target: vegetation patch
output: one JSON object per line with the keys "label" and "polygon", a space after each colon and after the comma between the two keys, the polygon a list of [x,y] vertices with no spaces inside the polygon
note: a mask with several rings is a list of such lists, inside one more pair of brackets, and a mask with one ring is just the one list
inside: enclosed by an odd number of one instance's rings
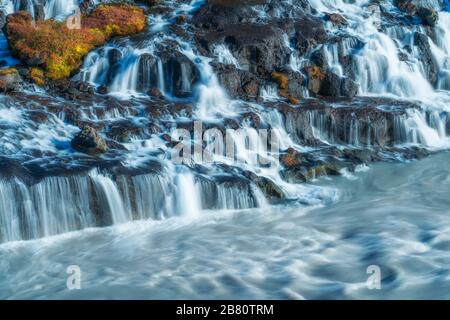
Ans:
{"label": "vegetation patch", "polygon": [[94,9],[88,16],[83,16],[81,20],[81,28],[75,29],[69,29],[66,23],[53,20],[40,21],[34,22],[30,14],[23,10],[8,17],[5,29],[10,48],[14,55],[29,66],[37,68],[31,70],[31,75],[36,77],[38,85],[44,79],[37,69],[41,69],[44,77],[53,80],[69,78],[80,66],[86,54],[96,47],[104,44],[112,37],[134,34],[143,30],[146,24],[146,18],[143,10],[136,6],[125,4],[103,4]]}
{"label": "vegetation patch", "polygon": [[290,94],[289,89],[289,79],[288,75],[285,74],[280,72],[273,72],[272,75],[272,79],[277,83],[279,90],[279,92],[278,92],[280,96],[286,98],[290,103],[295,105],[299,103],[300,101],[295,97]]}

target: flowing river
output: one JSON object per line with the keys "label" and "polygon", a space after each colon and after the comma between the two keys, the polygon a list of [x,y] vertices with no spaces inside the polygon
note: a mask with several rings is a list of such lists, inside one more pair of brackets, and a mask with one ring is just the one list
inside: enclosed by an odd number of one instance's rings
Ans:
{"label": "flowing river", "polygon": [[[450,153],[444,152],[420,161],[405,163],[381,163],[351,175],[334,178],[324,178],[314,183],[336,196],[333,203],[316,207],[285,207],[222,212],[205,212],[197,218],[176,218],[163,221],[136,222],[114,227],[92,229],[31,241],[7,243],[0,246],[0,298],[93,299],[232,299],[343,299],[450,298],[450,221],[449,210],[450,170],[448,166]],[[367,288],[367,267],[376,265],[381,269],[381,289],[372,291]],[[67,290],[68,266],[79,266],[81,273],[81,290]]]}

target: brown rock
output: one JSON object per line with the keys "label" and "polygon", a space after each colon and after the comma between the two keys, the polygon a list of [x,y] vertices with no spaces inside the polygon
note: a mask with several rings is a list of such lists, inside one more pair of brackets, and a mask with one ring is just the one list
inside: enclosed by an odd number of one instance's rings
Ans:
{"label": "brown rock", "polygon": [[71,141],[71,147],[77,151],[91,155],[97,155],[106,152],[108,148],[105,141],[98,133],[94,128],[86,125],[81,130]]}

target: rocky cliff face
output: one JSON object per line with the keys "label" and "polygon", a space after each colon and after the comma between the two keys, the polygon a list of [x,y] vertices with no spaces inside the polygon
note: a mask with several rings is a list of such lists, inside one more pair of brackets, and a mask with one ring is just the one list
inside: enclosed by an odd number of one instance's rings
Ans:
{"label": "rocky cliff face", "polygon": [[[106,5],[98,1],[10,1],[3,1],[2,22],[11,48],[0,48],[2,63],[9,66],[0,70],[0,196],[8,200],[0,204],[0,241],[35,238],[97,225],[108,225],[136,219],[162,219],[173,215],[196,214],[202,210],[239,209],[282,203],[301,205],[328,201],[311,183],[321,175],[336,175],[376,161],[401,161],[415,159],[447,147],[450,128],[448,110],[450,79],[450,15],[442,1],[287,1],[264,0],[230,1],[221,0],[140,1]],[[205,162],[193,159],[182,164],[173,161],[180,144],[204,147],[212,140],[204,134],[209,128],[222,135],[231,131],[228,142],[234,146],[234,153]],[[263,130],[279,140],[274,153],[258,150],[255,135]],[[79,4],[83,32],[67,30],[63,23]],[[97,31],[108,36],[95,44],[83,34]],[[111,18],[109,25],[95,18],[99,10]],[[183,139],[172,134],[175,129],[183,129],[190,137]],[[77,47],[78,41],[89,41],[89,47]],[[195,129],[200,120],[202,127],[199,138]],[[54,28],[63,28],[65,33],[54,34]],[[255,153],[264,163],[252,161]],[[119,13],[105,8],[122,8]],[[247,137],[236,134],[245,129]],[[129,16],[123,8],[133,8]]]}

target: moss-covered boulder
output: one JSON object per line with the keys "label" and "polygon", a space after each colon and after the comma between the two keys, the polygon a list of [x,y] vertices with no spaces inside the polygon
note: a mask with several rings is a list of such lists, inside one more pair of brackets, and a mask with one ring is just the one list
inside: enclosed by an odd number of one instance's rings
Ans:
{"label": "moss-covered boulder", "polygon": [[[45,78],[54,80],[68,78],[79,68],[85,55],[94,48],[103,44],[111,38],[117,36],[124,36],[137,33],[143,30],[146,25],[146,18],[143,10],[136,6],[125,4],[105,4],[97,6],[89,15],[81,17],[81,28],[68,28],[67,23],[51,20],[34,22],[30,14],[24,11],[8,16],[4,30],[13,55],[29,66],[41,69]],[[34,69],[35,74],[40,73]]]}
{"label": "moss-covered boulder", "polygon": [[71,143],[71,147],[76,150],[80,152],[95,156],[103,153],[107,151],[108,149],[107,143],[105,141],[93,127],[88,126],[84,126],[78,134],[72,139]]}
{"label": "moss-covered boulder", "polygon": [[20,89],[22,84],[22,80],[16,68],[8,68],[4,69],[0,69],[0,91],[1,93],[5,93],[13,91]]}

